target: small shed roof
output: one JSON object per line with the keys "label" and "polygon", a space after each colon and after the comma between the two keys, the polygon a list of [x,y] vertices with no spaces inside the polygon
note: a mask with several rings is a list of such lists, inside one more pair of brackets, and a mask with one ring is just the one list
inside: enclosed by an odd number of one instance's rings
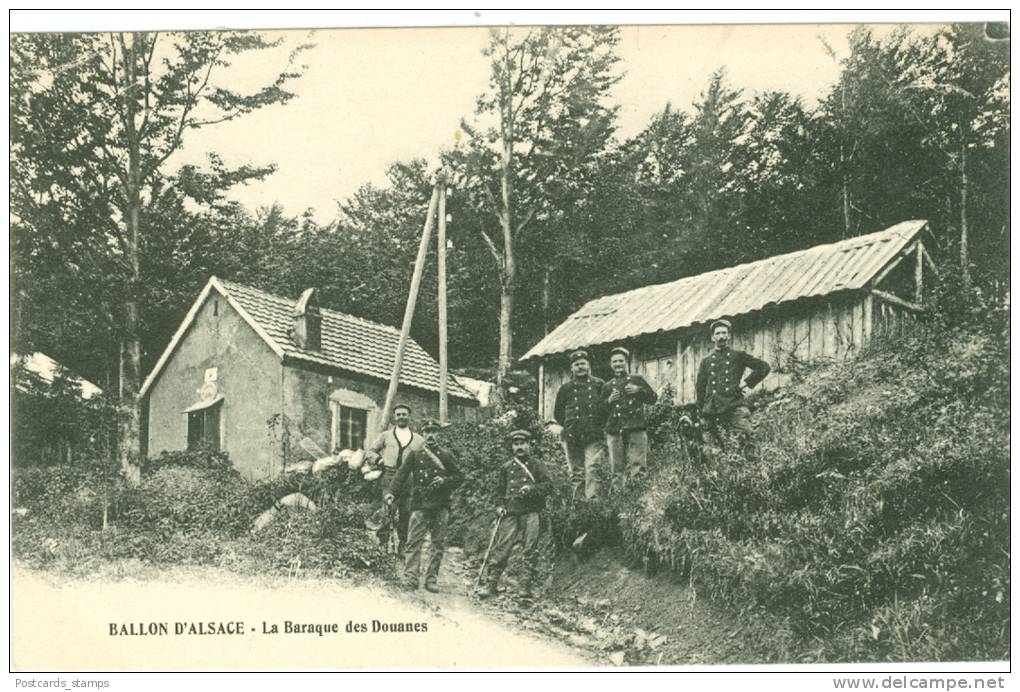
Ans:
{"label": "small shed roof", "polygon": [[[292,337],[293,320],[298,301],[233,282],[212,277],[144,384],[140,393],[146,393],[212,288],[220,292],[239,313],[283,360],[300,361],[386,380],[390,378],[400,334],[396,328],[321,307],[321,350],[316,351],[301,349]],[[409,338],[403,361],[399,384],[434,391],[439,391],[439,364],[413,340]],[[449,393],[451,397],[474,402],[474,396],[451,374],[449,378]]]}
{"label": "small shed roof", "polygon": [[[12,368],[20,367],[31,376],[50,385],[60,375],[79,386],[81,391],[81,398],[88,400],[100,395],[103,391],[98,386],[87,380],[70,372],[59,363],[45,354],[38,352],[28,354],[11,354],[10,363]],[[16,385],[20,391],[26,391],[22,385]]]}
{"label": "small shed roof", "polygon": [[923,219],[902,222],[882,231],[677,280],[669,283],[648,286],[592,300],[568,318],[524,355],[522,360],[559,353],[575,348],[605,343],[702,324],[723,317],[733,317],[805,298],[864,288],[920,234],[927,224]]}

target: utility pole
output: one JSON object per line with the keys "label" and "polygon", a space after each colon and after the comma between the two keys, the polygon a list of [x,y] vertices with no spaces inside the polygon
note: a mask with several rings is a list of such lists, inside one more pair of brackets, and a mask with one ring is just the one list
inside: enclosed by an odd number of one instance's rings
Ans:
{"label": "utility pole", "polygon": [[394,364],[383,410],[379,418],[379,431],[384,430],[388,424],[391,411],[398,386],[400,374],[416,303],[425,261],[427,254],[440,193],[441,179],[438,179],[433,190],[413,272]]}
{"label": "utility pole", "polygon": [[438,286],[439,370],[439,417],[441,425],[446,425],[449,421],[448,392],[447,314],[446,257],[447,244],[446,231],[446,194],[445,182],[441,177],[437,183],[439,187],[438,216],[437,255]]}

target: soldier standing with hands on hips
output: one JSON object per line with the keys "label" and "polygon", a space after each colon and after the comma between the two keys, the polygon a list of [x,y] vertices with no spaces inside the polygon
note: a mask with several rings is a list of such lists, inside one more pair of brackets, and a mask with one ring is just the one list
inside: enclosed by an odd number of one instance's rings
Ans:
{"label": "soldier standing with hands on hips", "polygon": [[497,514],[500,518],[490,553],[485,587],[478,595],[482,598],[489,598],[496,595],[499,578],[507,566],[512,549],[516,543],[522,543],[526,577],[521,587],[521,598],[532,599],[532,589],[537,570],[539,541],[541,533],[541,513],[545,507],[546,497],[552,489],[552,483],[542,463],[531,455],[531,433],[525,430],[515,430],[510,435],[512,459],[501,467],[497,489]]}
{"label": "soldier standing with hands on hips", "polygon": [[605,435],[611,469],[614,477],[620,472],[626,481],[647,470],[648,441],[644,405],[656,403],[657,394],[641,375],[629,374],[629,351],[622,347],[615,347],[610,352],[610,366],[615,376],[604,385],[603,396],[608,406],[608,413],[605,426]]}
{"label": "soldier standing with hands on hips", "polygon": [[[771,372],[770,364],[747,353],[729,348],[732,325],[728,319],[717,319],[711,325],[710,332],[714,347],[710,355],[701,361],[696,382],[697,403],[706,431],[717,440],[720,447],[724,447],[724,442],[719,433],[719,427],[723,426],[736,432],[740,436],[745,452],[750,446],[753,433],[750,408],[744,401],[744,389],[753,389]],[[752,371],[743,379],[745,370]]]}

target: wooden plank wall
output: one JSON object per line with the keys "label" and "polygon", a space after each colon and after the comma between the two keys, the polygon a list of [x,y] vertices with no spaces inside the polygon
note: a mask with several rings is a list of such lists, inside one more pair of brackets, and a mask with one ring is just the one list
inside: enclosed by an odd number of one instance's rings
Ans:
{"label": "wooden plank wall", "polygon": [[[755,317],[739,318],[734,321],[733,347],[747,352],[770,363],[773,371],[760,386],[769,391],[790,383],[792,364],[826,359],[843,360],[852,357],[868,342],[884,334],[896,334],[915,317],[909,311],[876,298],[856,294],[803,303],[790,308],[768,310]],[[699,363],[712,350],[707,326],[697,326],[678,333],[675,354],[668,354],[661,348],[642,350],[638,345],[626,344],[632,350],[632,371],[643,375],[660,394],[668,384],[675,390],[675,403],[682,404],[696,401],[695,385]],[[545,365],[544,418],[551,418],[556,391],[570,376],[564,361]]]}
{"label": "wooden plank wall", "polygon": [[[735,320],[733,347],[747,352],[770,363],[773,371],[760,386],[767,391],[789,384],[791,366],[797,361],[809,362],[824,359],[845,359],[856,353],[865,342],[865,316],[864,296],[855,296],[851,298],[822,300],[806,303],[797,309],[773,310],[761,314],[755,319]],[[677,403],[689,403],[696,400],[695,384],[699,363],[710,352],[711,343],[705,326],[682,331],[678,339],[678,347],[682,356],[678,359],[677,384]]]}

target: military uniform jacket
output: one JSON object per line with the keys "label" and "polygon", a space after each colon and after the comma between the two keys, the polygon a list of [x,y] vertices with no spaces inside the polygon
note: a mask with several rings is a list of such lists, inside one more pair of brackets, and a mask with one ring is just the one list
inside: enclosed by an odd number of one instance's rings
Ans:
{"label": "military uniform jacket", "polygon": [[464,477],[457,467],[454,455],[448,450],[441,447],[428,449],[439,458],[443,465],[443,470],[438,469],[429,456],[422,451],[412,452],[401,466],[392,480],[389,492],[398,498],[402,492],[407,492],[409,484],[410,510],[449,508],[452,491],[463,483]]}
{"label": "military uniform jacket", "polygon": [[746,369],[752,370],[744,382],[745,387],[753,388],[765,378],[771,370],[769,364],[742,351],[725,348],[712,350],[711,354],[701,361],[696,381],[697,401],[702,415],[709,416],[725,414],[743,403],[741,379]]}
{"label": "military uniform jacket", "polygon": [[[509,514],[523,514],[542,511],[545,506],[545,499],[552,489],[552,483],[542,463],[536,459],[529,459],[523,462],[513,458],[501,467],[497,490],[497,496],[499,504],[506,508]],[[521,493],[525,485],[532,487],[530,492]]]}
{"label": "military uniform jacket", "polygon": [[[623,376],[614,377],[603,386],[603,397],[607,411],[605,431],[609,433],[618,433],[622,431],[646,429],[644,405],[655,403],[658,396],[642,376],[634,374],[628,374]],[[624,388],[629,384],[637,385],[641,389],[635,395],[627,394]],[[620,396],[616,401],[610,403],[609,398],[614,391],[619,392]]]}
{"label": "military uniform jacket", "polygon": [[564,429],[565,438],[572,441],[587,442],[602,439],[606,410],[603,394],[604,380],[593,376],[582,378],[575,378],[561,386],[557,393],[554,409],[554,418]]}

